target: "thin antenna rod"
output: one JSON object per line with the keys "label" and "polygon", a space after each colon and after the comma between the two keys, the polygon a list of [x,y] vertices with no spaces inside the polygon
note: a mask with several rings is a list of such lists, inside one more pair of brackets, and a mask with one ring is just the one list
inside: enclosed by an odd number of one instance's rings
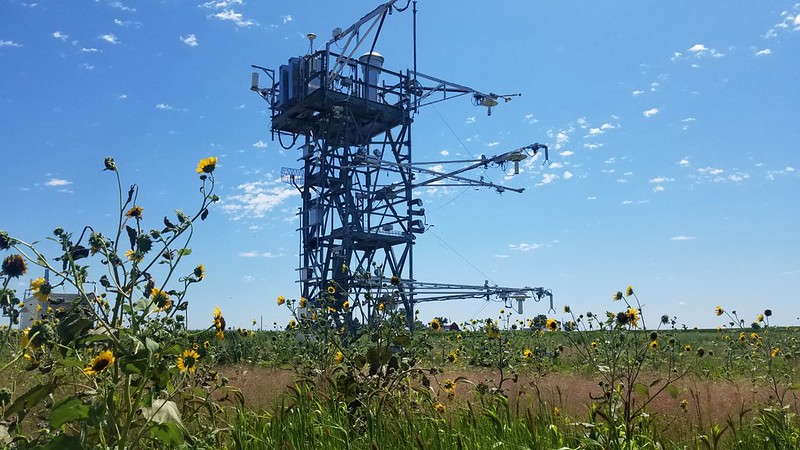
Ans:
{"label": "thin antenna rod", "polygon": [[416,6],[417,4],[417,0],[413,0],[413,7],[412,11],[413,15],[413,63],[414,77],[414,81],[416,81],[417,67],[417,10]]}

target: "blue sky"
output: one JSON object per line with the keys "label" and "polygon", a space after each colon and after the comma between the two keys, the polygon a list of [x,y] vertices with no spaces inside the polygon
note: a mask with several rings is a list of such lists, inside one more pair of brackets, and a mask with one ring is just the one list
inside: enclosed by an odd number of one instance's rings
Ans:
{"label": "blue sky", "polygon": [[[665,313],[692,327],[722,324],[712,313],[716,305],[739,312],[748,322],[766,307],[774,311],[774,323],[798,323],[800,286],[800,190],[800,3],[727,1],[553,1],[418,1],[419,71],[488,92],[523,94],[495,109],[491,117],[465,97],[423,108],[414,123],[414,155],[417,162],[496,155],[537,141],[550,145],[551,164],[528,160],[513,178],[497,169],[481,174],[492,181],[527,189],[521,194],[469,189],[420,190],[431,229],[417,238],[415,275],[422,281],[545,287],[553,290],[559,312],[565,303],[578,312],[612,310],[611,294],[633,283],[651,323]],[[298,297],[295,272],[299,242],[295,214],[301,203],[296,191],[279,181],[280,167],[300,167],[297,150],[285,150],[270,140],[267,105],[249,90],[250,63],[275,68],[309,49],[305,34],[314,31],[324,43],[335,26],[345,28],[378,5],[378,1],[158,2],[78,1],[74,2],[0,0],[0,152],[3,156],[0,228],[25,241],[42,240],[58,225],[77,232],[88,223],[111,234],[114,226],[114,178],[101,171],[103,156],[115,156],[125,184],[138,182],[147,227],[157,227],[176,207],[189,211],[199,202],[194,167],[203,156],[218,155],[218,193],[223,200],[196,232],[187,270],[202,261],[209,277],[191,294],[190,327],[207,326],[214,305],[221,306],[229,324],[246,326],[262,316],[265,327],[288,322],[289,314],[274,303],[277,296]],[[377,47],[391,70],[411,68],[411,10],[389,16]],[[420,305],[422,319],[443,315],[457,321],[496,316],[502,304],[476,300]],[[545,305],[528,303],[523,318],[547,311]]]}

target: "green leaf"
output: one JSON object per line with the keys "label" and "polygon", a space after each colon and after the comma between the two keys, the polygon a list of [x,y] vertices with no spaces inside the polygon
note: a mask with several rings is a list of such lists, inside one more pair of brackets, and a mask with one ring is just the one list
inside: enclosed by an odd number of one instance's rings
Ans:
{"label": "green leaf", "polygon": [[21,422],[30,408],[36,405],[55,390],[57,386],[56,384],[42,384],[34,387],[21,396],[10,406],[5,411],[4,417],[7,418],[13,414],[17,413],[19,414],[19,418],[18,422]]}
{"label": "green leaf", "polygon": [[126,231],[129,238],[130,244],[130,248],[133,250],[137,249],[136,248],[136,244],[135,246],[137,234],[135,229],[128,225],[126,225]]}
{"label": "green leaf", "polygon": [[69,397],[56,404],[51,411],[50,418],[51,425],[55,428],[59,428],[66,423],[85,420],[89,418],[89,405],[84,404],[81,400],[75,397]]}
{"label": "green leaf", "polygon": [[667,393],[675,400],[678,396],[679,392],[678,388],[674,385],[670,384],[666,388]]}
{"label": "green leaf", "polygon": [[201,214],[201,220],[203,220],[204,221],[207,217],[209,213],[208,209],[204,209]]}
{"label": "green leaf", "polygon": [[180,256],[187,256],[191,254],[192,252],[193,251],[189,248],[183,248],[177,251]]}
{"label": "green leaf", "polygon": [[39,448],[42,450],[83,450],[84,447],[81,445],[80,436],[61,434],[57,436],[47,444]]}
{"label": "green leaf", "polygon": [[185,441],[183,435],[177,424],[170,422],[159,424],[151,429],[151,435],[167,446],[176,446],[181,444]]}
{"label": "green leaf", "polygon": [[407,346],[411,344],[411,340],[409,336],[405,334],[403,334],[396,336],[393,340],[393,344],[400,346]]}
{"label": "green leaf", "polygon": [[649,388],[645,385],[641,383],[635,383],[633,386],[633,391],[638,395],[645,398],[649,398]]}

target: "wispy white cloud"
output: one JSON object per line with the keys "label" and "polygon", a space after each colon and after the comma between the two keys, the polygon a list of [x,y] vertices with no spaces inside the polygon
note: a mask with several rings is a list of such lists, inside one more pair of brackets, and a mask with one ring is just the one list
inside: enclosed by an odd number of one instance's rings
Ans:
{"label": "wispy white cloud", "polygon": [[687,50],[689,51],[697,53],[697,52],[701,52],[708,51],[708,48],[704,46],[706,45],[700,44],[696,44]]}
{"label": "wispy white cloud", "polygon": [[83,47],[85,48],[81,48],[81,52],[87,53],[91,53],[98,52],[100,51],[96,48],[89,48]]}
{"label": "wispy white cloud", "polygon": [[182,42],[187,45],[191,47],[195,47],[199,45],[197,41],[195,34],[190,34],[186,36],[187,37],[181,36],[179,37]]}
{"label": "wispy white cloud", "polygon": [[772,53],[771,49],[767,48],[766,48],[755,53],[755,56],[764,56],[769,55]]}
{"label": "wispy white cloud", "polygon": [[0,40],[0,47],[22,47],[23,45],[14,41],[10,40]]}
{"label": "wispy white cloud", "polygon": [[155,108],[161,110],[170,110],[174,109],[171,105],[163,103],[160,103],[156,105]]}
{"label": "wispy white cloud", "polygon": [[212,9],[223,9],[235,4],[241,5],[243,0],[228,0],[226,1],[211,1],[201,4],[200,6],[205,8]]}
{"label": "wispy white cloud", "polygon": [[511,244],[508,246],[510,250],[519,251],[524,251],[522,252],[530,251],[542,248],[542,244],[533,243],[535,244],[523,243],[518,244]]}
{"label": "wispy white cloud", "polygon": [[534,114],[526,114],[524,117],[525,121],[530,124],[533,124],[538,123],[538,119],[535,118]]}
{"label": "wispy white cloud", "polygon": [[234,220],[238,220],[244,218],[262,218],[270,211],[284,202],[289,199],[300,194],[295,188],[281,185],[279,181],[272,180],[270,181],[258,181],[245,183],[235,187],[240,193],[228,197],[222,207],[226,212],[232,215]]}
{"label": "wispy white cloud", "polygon": [[444,156],[448,156],[450,153],[449,151],[445,149],[445,150],[440,151],[440,154]]}
{"label": "wispy white cloud", "polygon": [[128,7],[123,4],[123,3],[119,1],[115,1],[110,3],[110,6],[127,12],[134,12],[137,10],[134,8]]}
{"label": "wispy white cloud", "polygon": [[693,240],[696,238],[692,236],[679,235],[679,236],[672,237],[670,240],[675,241],[682,241]]}
{"label": "wispy white cloud", "polygon": [[641,90],[634,90],[632,93],[633,96],[638,96],[645,93]]}
{"label": "wispy white cloud", "polygon": [[491,142],[485,145],[488,147],[494,147],[499,145],[500,143],[501,142],[493,141],[495,142]]}
{"label": "wispy white cloud", "polygon": [[642,112],[645,117],[650,117],[659,113],[659,109],[657,108],[651,108],[651,109]]}
{"label": "wispy white cloud", "polygon": [[249,27],[256,24],[254,21],[244,18],[243,14],[239,13],[232,9],[226,9],[221,12],[212,15],[212,17],[225,21],[230,21],[240,27]]}
{"label": "wispy white cloud", "polygon": [[472,124],[476,122],[476,118],[475,116],[471,116],[467,118],[466,121],[467,124]]}
{"label": "wispy white cloud", "polygon": [[661,183],[670,182],[674,181],[674,178],[660,177],[655,177],[657,178],[650,179],[649,182],[658,184]]}
{"label": "wispy white cloud", "polygon": [[269,258],[275,258],[281,256],[270,252],[247,251],[248,252],[240,252],[237,256],[248,258],[254,258],[258,257]]}
{"label": "wispy white cloud", "polygon": [[563,175],[562,173],[562,177],[564,180],[568,180],[571,179],[574,175],[572,172],[568,171],[564,171]]}
{"label": "wispy white cloud", "polygon": [[127,20],[114,19],[114,23],[119,26],[126,27],[131,27],[140,28],[142,27],[142,23],[137,21]]}
{"label": "wispy white cloud", "polygon": [[72,184],[72,182],[64,179],[52,178],[50,180],[45,183],[45,185],[50,186],[64,186]]}
{"label": "wispy white cloud", "polygon": [[560,152],[559,155],[563,157],[566,157],[574,155],[574,152],[573,152],[569,150],[565,150],[567,151]]}
{"label": "wispy white cloud", "polygon": [[684,158],[677,162],[677,164],[683,167],[687,167],[690,166],[690,162],[688,157],[684,157]]}
{"label": "wispy white cloud", "polygon": [[253,144],[253,147],[261,149],[263,148],[267,148],[268,146],[267,142],[262,141],[264,140],[260,140]]}
{"label": "wispy white cloud", "polygon": [[107,42],[115,45],[120,43],[120,42],[117,37],[113,34],[109,33],[110,34],[106,34],[99,36],[99,39],[103,40]]}
{"label": "wispy white cloud", "polygon": [[65,42],[68,40],[69,37],[70,36],[60,31],[56,31],[52,33],[52,36],[57,39],[61,40]]}
{"label": "wispy white cloud", "polygon": [[282,15],[281,18],[284,24],[285,24],[292,21],[293,19],[291,15]]}
{"label": "wispy white cloud", "polygon": [[558,174],[553,174],[545,173],[542,175],[542,179],[540,183],[541,184],[549,184],[559,178]]}

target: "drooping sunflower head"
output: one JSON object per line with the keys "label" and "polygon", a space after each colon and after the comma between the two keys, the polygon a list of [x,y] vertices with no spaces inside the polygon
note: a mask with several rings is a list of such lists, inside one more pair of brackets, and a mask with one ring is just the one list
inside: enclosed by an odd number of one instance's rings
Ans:
{"label": "drooping sunflower head", "polygon": [[614,301],[618,301],[622,299],[623,297],[623,293],[620,291],[615,292],[612,297]]}
{"label": "drooping sunflower head", "polygon": [[634,291],[632,285],[629,285],[626,290],[625,296],[628,297],[633,295],[634,293]]}
{"label": "drooping sunflower head", "polygon": [[444,392],[451,396],[455,394],[456,388],[456,383],[451,379],[445,379],[442,385],[442,388]]}
{"label": "drooping sunflower head", "polygon": [[27,272],[27,266],[25,260],[21,255],[17,254],[13,254],[8,256],[3,260],[2,266],[2,272],[10,278],[17,278],[23,275]]}
{"label": "drooping sunflower head", "polygon": [[763,322],[765,317],[764,314],[759,314],[756,319],[756,322],[759,323]]}
{"label": "drooping sunflower head", "polygon": [[299,303],[299,307],[301,308],[305,308],[307,305],[307,300],[305,297],[301,297]]}
{"label": "drooping sunflower head", "polygon": [[196,172],[202,174],[208,174],[212,173],[215,169],[217,161],[217,157],[209,157],[200,160],[196,168]]}
{"label": "drooping sunflower head", "polygon": [[715,312],[716,316],[720,316],[725,312],[723,308],[720,306],[716,306],[715,308]]}
{"label": "drooping sunflower head", "polygon": [[286,299],[285,298],[283,295],[279,295],[281,296],[278,296],[276,301],[279,306],[283,305],[284,304]]}
{"label": "drooping sunflower head", "polygon": [[130,249],[125,252],[125,254],[126,258],[131,261],[135,263],[139,263],[143,260],[143,256],[140,252]]}
{"label": "drooping sunflower head", "polygon": [[202,281],[204,278],[206,273],[205,268],[203,264],[200,264],[194,268],[193,273],[193,274],[198,281]]}
{"label": "drooping sunflower head", "polygon": [[449,363],[453,363],[457,362],[458,358],[458,353],[454,352],[452,352],[447,355],[447,360]]}
{"label": "drooping sunflower head", "polygon": [[392,276],[390,279],[390,284],[393,286],[397,286],[399,285],[401,280],[400,279],[398,276]]}
{"label": "drooping sunflower head", "polygon": [[192,373],[196,371],[198,361],[200,357],[198,353],[193,349],[186,349],[183,353],[177,360],[177,365],[178,369],[184,372]]}
{"label": "drooping sunflower head", "polygon": [[14,240],[10,237],[6,231],[0,230],[0,251],[9,249],[14,244]]}
{"label": "drooping sunflower head", "polygon": [[135,205],[125,213],[125,216],[129,218],[142,219],[143,208],[141,206]]}
{"label": "drooping sunflower head", "polygon": [[157,288],[153,288],[151,292],[151,298],[154,304],[159,311],[165,311],[169,310],[172,305],[171,299],[168,293],[162,290]]}
{"label": "drooping sunflower head", "polygon": [[49,296],[52,292],[52,286],[45,279],[41,277],[31,281],[30,288],[34,295],[39,301],[43,302],[47,301]]}
{"label": "drooping sunflower head", "polygon": [[114,364],[115,360],[114,353],[110,350],[105,350],[92,360],[88,366],[84,368],[84,373],[90,376],[99,374],[105,371],[109,367]]}
{"label": "drooping sunflower head", "polygon": [[444,414],[446,411],[446,406],[441,403],[437,403],[434,407],[435,411],[440,414]]}

